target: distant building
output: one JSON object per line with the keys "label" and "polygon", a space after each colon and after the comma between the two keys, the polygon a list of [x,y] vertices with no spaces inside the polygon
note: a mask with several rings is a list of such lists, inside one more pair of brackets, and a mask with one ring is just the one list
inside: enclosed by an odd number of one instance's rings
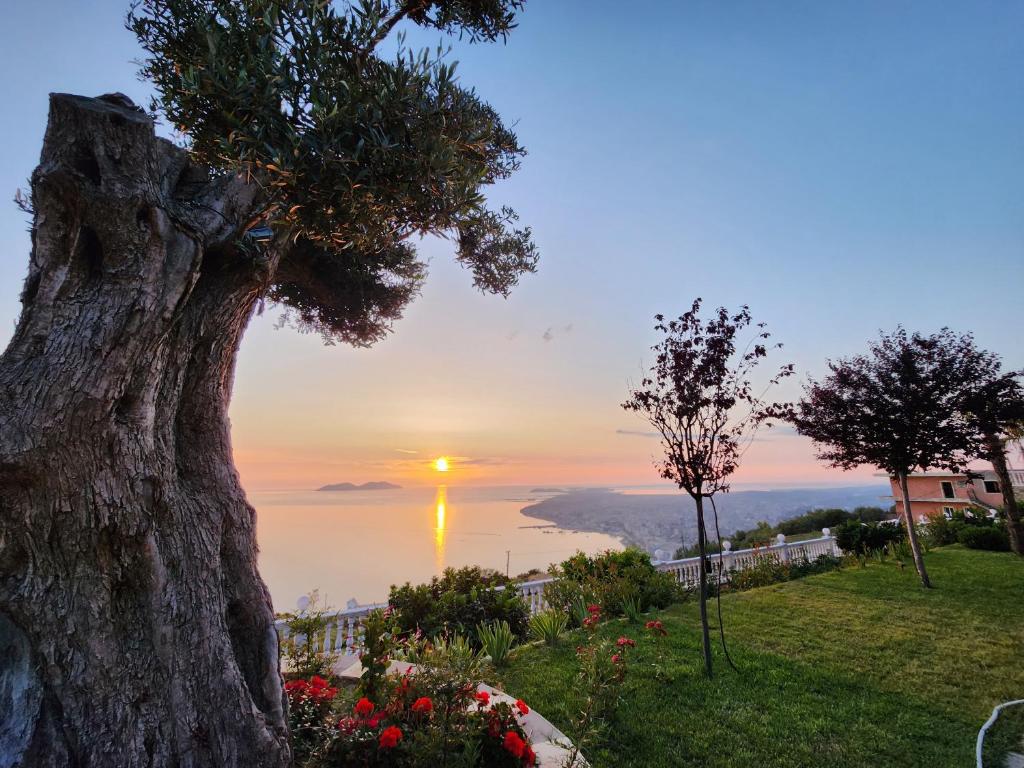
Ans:
{"label": "distant building", "polygon": [[[942,513],[949,517],[955,512],[971,508],[981,508],[987,511],[1002,507],[1002,491],[994,471],[971,471],[971,474],[936,471],[913,473],[908,476],[908,486],[912,515],[919,523],[934,513]],[[903,516],[903,497],[898,478],[889,476],[892,494],[883,498],[896,505],[896,514]],[[1010,473],[1014,488],[1024,492],[1024,470],[1012,469]]]}

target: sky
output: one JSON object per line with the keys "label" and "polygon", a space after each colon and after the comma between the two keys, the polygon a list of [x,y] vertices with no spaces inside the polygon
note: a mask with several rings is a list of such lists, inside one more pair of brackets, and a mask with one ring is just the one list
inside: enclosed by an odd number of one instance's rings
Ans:
{"label": "sky", "polygon": [[[530,152],[516,176],[487,191],[493,203],[513,205],[533,230],[542,261],[507,300],[474,291],[470,275],[453,262],[451,243],[432,239],[420,246],[430,261],[430,279],[391,337],[369,350],[324,346],[318,337],[275,327],[280,313],[271,306],[251,322],[240,355],[231,412],[235,456],[244,484],[250,490],[308,488],[331,482],[385,480],[411,485],[436,482],[432,459],[451,457],[451,484],[656,484],[652,461],[659,448],[640,421],[618,407],[650,356],[654,313],[681,314],[698,295],[710,306],[747,304],[785,346],[776,362],[793,362],[799,374],[777,394],[795,398],[806,375],[822,375],[827,359],[857,353],[882,329],[974,331],[980,346],[1002,353],[1007,366],[1024,367],[1024,33],[1024,4],[1001,2],[636,2],[530,1],[507,45],[455,45],[461,79],[497,107]],[[135,75],[138,48],[122,24],[127,0],[36,1],[5,8],[6,40],[0,48],[0,193],[9,201],[37,163],[50,91],[100,94],[119,90],[144,103],[150,90]],[[758,437],[735,477],[737,487],[859,483],[874,474],[870,468],[844,474],[819,464],[809,441],[784,429]],[[0,203],[0,348],[13,331],[30,246],[23,212]],[[410,42],[434,45],[440,34],[411,33]]]}

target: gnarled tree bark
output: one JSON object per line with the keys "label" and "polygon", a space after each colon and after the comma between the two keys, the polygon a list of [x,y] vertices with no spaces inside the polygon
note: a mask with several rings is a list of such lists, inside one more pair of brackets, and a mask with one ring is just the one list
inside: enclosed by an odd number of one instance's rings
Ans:
{"label": "gnarled tree bark", "polygon": [[239,247],[240,231],[254,204],[254,186],[230,177],[212,177],[190,163],[186,152],[155,136],[152,121],[117,95],[96,99],[54,94],[40,164],[33,176],[33,245],[20,322],[0,362],[0,766],[285,766],[291,758],[269,593],[257,573],[254,517],[233,467],[227,411],[237,350],[245,325],[277,265],[272,249]]}

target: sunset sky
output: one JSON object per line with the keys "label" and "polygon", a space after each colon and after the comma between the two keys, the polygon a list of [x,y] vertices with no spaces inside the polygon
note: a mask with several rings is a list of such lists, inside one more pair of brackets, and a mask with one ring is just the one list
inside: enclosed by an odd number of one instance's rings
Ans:
{"label": "sunset sky", "polygon": [[[973,330],[981,345],[1001,353],[1009,366],[1024,367],[1024,3],[982,2],[771,3],[530,1],[508,45],[456,46],[462,77],[500,110],[530,152],[517,176],[492,191],[493,202],[512,204],[533,228],[542,258],[538,274],[526,277],[508,300],[474,292],[470,275],[453,263],[451,243],[430,239],[421,246],[431,263],[430,278],[392,337],[372,349],[326,348],[318,338],[275,327],[280,312],[271,307],[253,321],[240,354],[232,413],[236,460],[247,488],[314,488],[328,482],[388,480],[406,485],[435,483],[434,458],[449,456],[451,484],[641,484],[657,482],[650,460],[658,448],[643,424],[619,407],[653,344],[652,314],[680,314],[697,295],[711,305],[749,303],[756,320],[765,321],[801,374],[822,374],[826,358],[857,353],[880,328]],[[148,90],[134,75],[135,39],[121,25],[128,1],[39,2],[5,8],[7,35],[1,51],[0,192],[9,200],[38,162],[50,90],[94,95],[119,90],[144,103]],[[760,485],[860,482],[874,470],[845,474],[818,465],[809,442],[784,429],[753,444],[735,481]],[[0,208],[0,348],[13,329],[29,248],[24,214],[8,203]],[[791,379],[780,396],[796,396],[800,381]],[[413,41],[436,44],[438,34],[417,34]]]}

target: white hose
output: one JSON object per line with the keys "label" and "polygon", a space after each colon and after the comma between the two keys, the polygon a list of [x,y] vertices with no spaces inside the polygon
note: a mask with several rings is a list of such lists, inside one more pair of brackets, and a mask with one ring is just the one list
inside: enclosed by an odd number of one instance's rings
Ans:
{"label": "white hose", "polygon": [[1024,704],[1024,699],[1020,699],[1002,703],[994,708],[991,715],[979,731],[976,744],[976,762],[977,768],[983,768],[982,756],[984,739],[986,732],[995,722],[1001,710],[1007,707]]}

